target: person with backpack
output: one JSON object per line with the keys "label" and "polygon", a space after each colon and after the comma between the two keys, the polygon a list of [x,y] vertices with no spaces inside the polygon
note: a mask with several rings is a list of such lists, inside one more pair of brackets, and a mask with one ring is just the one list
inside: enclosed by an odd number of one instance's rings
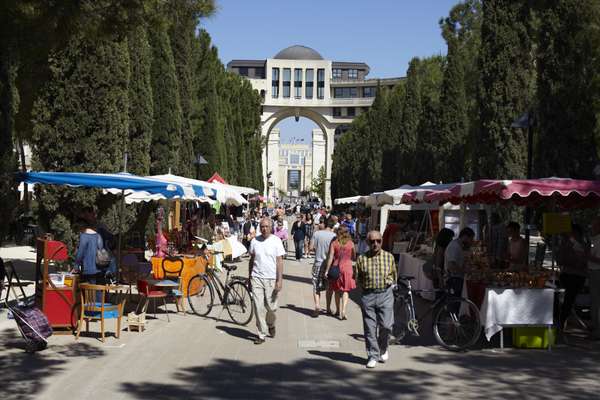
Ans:
{"label": "person with backpack", "polygon": [[81,281],[96,284],[106,284],[105,273],[97,264],[97,260],[100,251],[104,249],[103,239],[96,230],[94,225],[84,220],[80,220],[80,228],[79,242],[75,258],[75,265],[81,273]]}

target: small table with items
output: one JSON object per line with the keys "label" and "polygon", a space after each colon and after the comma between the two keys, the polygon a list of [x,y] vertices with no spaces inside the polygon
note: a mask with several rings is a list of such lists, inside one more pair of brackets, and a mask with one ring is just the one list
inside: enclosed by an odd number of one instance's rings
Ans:
{"label": "small table with items", "polygon": [[555,289],[507,288],[487,288],[480,311],[480,315],[486,338],[489,342],[494,334],[501,332],[500,340],[501,348],[503,348],[503,336],[502,332],[504,327],[548,327],[548,349],[551,350],[552,336],[554,299]]}

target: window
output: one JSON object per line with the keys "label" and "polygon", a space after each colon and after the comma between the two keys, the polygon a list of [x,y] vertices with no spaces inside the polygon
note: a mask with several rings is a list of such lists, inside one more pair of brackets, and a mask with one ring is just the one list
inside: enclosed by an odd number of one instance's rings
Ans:
{"label": "window", "polygon": [[323,69],[318,69],[317,72],[317,98],[320,99],[324,99],[324,95],[325,91],[324,86],[325,88],[325,70]]}
{"label": "window", "polygon": [[348,107],[347,110],[347,116],[350,117],[354,117],[356,115],[356,111],[354,107]]}
{"label": "window", "polygon": [[290,157],[290,164],[295,165],[299,164],[300,162],[300,156],[297,154],[291,154]]}
{"label": "window", "polygon": [[363,97],[375,97],[375,87],[364,87],[363,90]]}
{"label": "window", "polygon": [[273,68],[272,71],[272,97],[274,98],[278,98],[279,94],[279,68]]}
{"label": "window", "polygon": [[305,98],[310,99],[314,98],[313,97],[314,77],[314,69],[306,69],[305,75],[306,74],[305,80],[306,82],[305,94]]}
{"label": "window", "polygon": [[248,77],[248,67],[239,67],[239,75]]}
{"label": "window", "polygon": [[337,98],[356,98],[358,93],[358,91],[356,87],[345,87],[341,88],[337,87],[338,88],[334,88],[334,97]]}
{"label": "window", "polygon": [[300,99],[302,96],[302,69],[297,68],[295,69],[294,70],[294,86],[295,98]]}
{"label": "window", "polygon": [[301,189],[300,188],[300,170],[288,170],[288,191],[297,190]]}
{"label": "window", "polygon": [[290,97],[291,85],[291,69],[289,68],[284,68],[283,71],[283,98],[288,98]]}
{"label": "window", "polygon": [[336,117],[341,117],[341,108],[337,107],[334,107],[333,110],[333,116]]}
{"label": "window", "polygon": [[254,77],[262,79],[265,79],[265,71],[264,67],[257,67],[255,68]]}
{"label": "window", "polygon": [[358,79],[358,70],[356,69],[349,69],[348,72],[348,79]]}
{"label": "window", "polygon": [[335,67],[332,71],[332,79],[342,79],[342,69],[336,68]]}

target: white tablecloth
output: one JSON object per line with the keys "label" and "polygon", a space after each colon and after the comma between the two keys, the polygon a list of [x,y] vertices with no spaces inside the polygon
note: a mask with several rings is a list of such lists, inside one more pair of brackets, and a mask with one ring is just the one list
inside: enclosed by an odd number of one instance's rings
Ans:
{"label": "white tablecloth", "polygon": [[503,326],[508,325],[518,325],[547,326],[553,324],[553,315],[554,293],[554,289],[512,289],[488,288],[486,291],[480,314],[486,337],[488,342],[493,335],[501,331]]}
{"label": "white tablecloth", "polygon": [[[433,290],[433,282],[424,275],[423,267],[425,260],[413,257],[413,256],[407,253],[399,253],[398,271],[399,275],[406,275],[413,276],[416,278],[410,282],[413,289],[426,290]],[[426,292],[419,295],[427,300],[435,300],[435,292]]]}

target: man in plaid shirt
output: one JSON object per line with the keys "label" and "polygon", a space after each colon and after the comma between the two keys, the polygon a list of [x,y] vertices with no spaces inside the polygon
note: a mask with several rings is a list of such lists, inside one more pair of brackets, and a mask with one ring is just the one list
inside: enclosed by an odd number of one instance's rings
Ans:
{"label": "man in plaid shirt", "polygon": [[393,314],[394,302],[392,287],[397,281],[397,271],[395,261],[392,254],[381,249],[382,241],[382,234],[378,231],[370,231],[367,236],[367,242],[370,250],[358,258],[354,273],[357,285],[362,288],[362,295],[361,299],[365,342],[368,357],[367,368],[374,368],[378,361],[384,363],[389,359],[388,346],[389,335],[392,329],[394,318]]}

